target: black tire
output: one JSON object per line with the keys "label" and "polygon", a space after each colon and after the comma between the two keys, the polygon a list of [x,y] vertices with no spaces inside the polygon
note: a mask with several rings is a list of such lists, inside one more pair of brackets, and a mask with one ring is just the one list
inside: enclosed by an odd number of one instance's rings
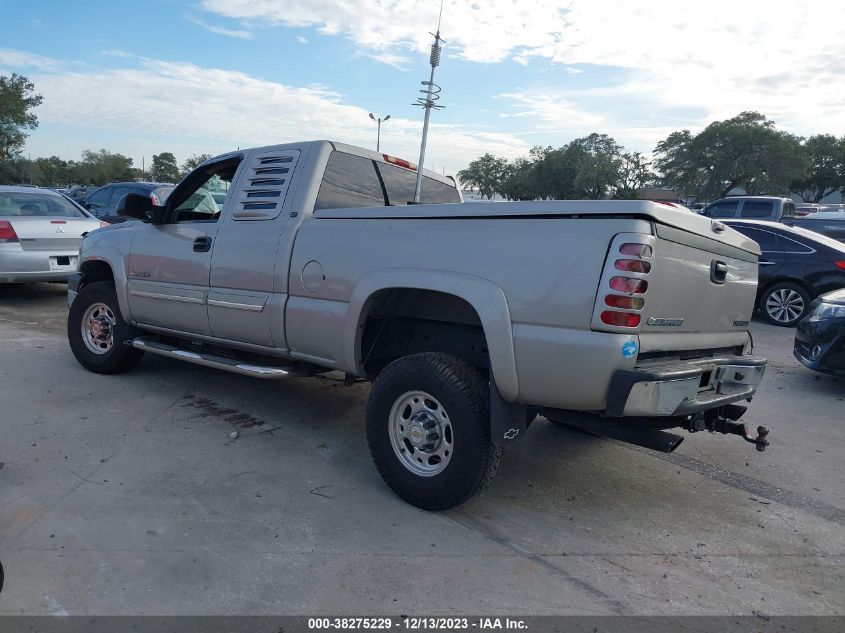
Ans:
{"label": "black tire", "polygon": [[[758,307],[763,317],[771,324],[783,327],[794,327],[806,316],[812,300],[806,289],[797,284],[789,282],[778,282],[768,287],[761,295]],[[781,305],[782,298],[790,308],[784,309],[773,307],[774,304]],[[795,317],[796,308],[801,308]]]}
{"label": "black tire", "polygon": [[[89,371],[102,374],[114,374],[124,372],[136,366],[143,356],[143,351],[127,346],[126,342],[139,335],[140,331],[127,324],[123,319],[113,284],[107,281],[97,281],[82,287],[69,310],[67,325],[68,340],[72,351],[78,362]],[[113,317],[112,338],[113,342],[110,348],[103,353],[95,353],[84,343],[82,331],[82,323],[88,308],[95,304],[105,304]]]}
{"label": "black tire", "polygon": [[[439,353],[421,353],[398,359],[387,366],[376,378],[368,402],[366,414],[367,438],[372,458],[381,476],[392,490],[405,501],[422,509],[436,511],[448,509],[466,501],[491,483],[500,466],[503,450],[494,448],[490,442],[489,389],[487,379],[469,363],[455,356]],[[451,458],[442,471],[431,476],[417,475],[402,463],[394,450],[390,435],[391,410],[400,397],[411,391],[425,392],[441,403],[448,416],[453,441]]]}

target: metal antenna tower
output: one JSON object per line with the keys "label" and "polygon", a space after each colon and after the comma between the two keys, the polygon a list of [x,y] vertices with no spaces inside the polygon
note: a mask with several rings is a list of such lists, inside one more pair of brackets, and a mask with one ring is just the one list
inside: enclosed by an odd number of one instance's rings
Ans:
{"label": "metal antenna tower", "polygon": [[442,17],[443,0],[441,0],[440,12],[436,34],[431,34],[435,38],[431,48],[430,58],[431,72],[429,81],[422,81],[420,84],[427,87],[419,92],[426,96],[418,98],[414,105],[425,108],[424,124],[421,142],[420,157],[418,162],[414,202],[419,204],[421,192],[422,177],[431,109],[441,109],[445,106],[435,104],[440,98],[441,87],[434,83],[435,68],[440,64],[441,49],[440,42],[446,42],[440,36],[440,25]]}

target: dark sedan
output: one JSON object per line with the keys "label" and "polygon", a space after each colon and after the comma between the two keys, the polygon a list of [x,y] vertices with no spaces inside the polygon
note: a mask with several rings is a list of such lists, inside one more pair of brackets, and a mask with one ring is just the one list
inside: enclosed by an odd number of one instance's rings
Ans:
{"label": "dark sedan", "polygon": [[794,350],[794,356],[807,367],[816,371],[827,373],[845,374],[845,288],[822,296],[816,299],[811,306],[807,317],[800,322],[796,331]]}
{"label": "dark sedan", "polygon": [[845,244],[811,231],[774,222],[743,220],[724,220],[726,224],[757,242],[762,252],[759,262],[759,278],[757,300],[757,307],[764,318],[774,325],[789,327],[797,325],[807,314],[813,299],[821,294],[845,287]]}

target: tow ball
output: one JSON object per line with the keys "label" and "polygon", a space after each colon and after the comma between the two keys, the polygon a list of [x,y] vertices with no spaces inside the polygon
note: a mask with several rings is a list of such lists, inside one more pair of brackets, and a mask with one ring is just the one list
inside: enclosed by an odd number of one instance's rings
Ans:
{"label": "tow ball", "polygon": [[741,437],[746,441],[755,445],[758,452],[764,451],[769,444],[768,438],[769,430],[766,426],[757,426],[757,437],[751,437],[745,424],[740,423],[736,421],[744,414],[747,408],[739,405],[727,405],[722,407],[693,415],[690,419],[687,430],[691,432],[704,431],[717,432],[725,434],[733,434]]}

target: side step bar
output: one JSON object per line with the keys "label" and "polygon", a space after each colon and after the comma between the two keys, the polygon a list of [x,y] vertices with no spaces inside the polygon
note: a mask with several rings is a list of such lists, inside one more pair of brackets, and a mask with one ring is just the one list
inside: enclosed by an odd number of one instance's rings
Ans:
{"label": "side step bar", "polygon": [[132,347],[147,352],[204,366],[258,378],[269,379],[275,379],[314,376],[314,372],[312,366],[300,366],[292,365],[287,367],[263,366],[237,360],[205,352],[196,352],[173,346],[151,339],[142,337],[131,340]]}

